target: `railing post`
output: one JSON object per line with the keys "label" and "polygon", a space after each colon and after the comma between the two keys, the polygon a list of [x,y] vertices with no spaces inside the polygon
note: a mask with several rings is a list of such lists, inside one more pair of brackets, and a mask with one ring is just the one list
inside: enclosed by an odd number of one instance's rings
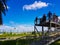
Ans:
{"label": "railing post", "polygon": [[44,37],[44,33],[43,24],[42,27],[42,39]]}

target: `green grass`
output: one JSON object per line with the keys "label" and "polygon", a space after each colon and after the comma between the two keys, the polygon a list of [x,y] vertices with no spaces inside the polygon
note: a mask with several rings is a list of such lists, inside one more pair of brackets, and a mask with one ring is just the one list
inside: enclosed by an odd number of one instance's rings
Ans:
{"label": "green grass", "polygon": [[4,34],[0,35],[0,38],[5,37],[10,37],[21,36],[26,36],[30,34],[26,33],[28,34],[24,33],[16,34],[17,33],[11,34],[13,33],[2,33]]}
{"label": "green grass", "polygon": [[0,41],[0,45],[28,45],[34,41],[38,40],[36,39],[16,39],[18,40],[14,40],[4,41]]}
{"label": "green grass", "polygon": [[0,45],[16,45],[16,40],[10,40],[8,41],[0,41]]}
{"label": "green grass", "polygon": [[28,45],[34,41],[33,39],[21,39],[19,40],[18,40],[16,44],[19,45]]}
{"label": "green grass", "polygon": [[[15,34],[17,33],[11,34],[13,33],[8,33],[4,32],[1,36],[0,34],[0,38],[4,38],[8,37],[6,38],[11,37],[22,36],[22,37],[25,36],[35,36],[35,34],[31,32],[25,33]],[[36,32],[36,36],[39,36],[38,32],[37,34]],[[41,32],[40,35],[42,35]]]}
{"label": "green grass", "polygon": [[60,45],[60,39],[51,44],[52,45]]}
{"label": "green grass", "polygon": [[11,34],[4,33],[3,35],[0,35],[0,38],[5,37],[9,38],[8,37],[20,36],[24,37],[22,36],[28,36],[29,38],[23,39],[20,38],[15,40],[4,41],[0,41],[0,45],[28,45],[34,41],[37,41],[41,39],[32,38],[34,39],[30,38],[30,37],[30,36],[34,36],[34,34],[30,33],[25,33],[17,34],[13,34],[9,33]]}

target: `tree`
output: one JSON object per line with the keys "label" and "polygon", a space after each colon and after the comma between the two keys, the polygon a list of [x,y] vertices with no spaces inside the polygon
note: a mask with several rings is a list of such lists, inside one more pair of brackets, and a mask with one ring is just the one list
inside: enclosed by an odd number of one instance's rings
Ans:
{"label": "tree", "polygon": [[7,9],[6,1],[8,0],[0,0],[0,25],[4,24],[3,23],[2,18],[2,12],[5,16],[7,14],[5,12]]}

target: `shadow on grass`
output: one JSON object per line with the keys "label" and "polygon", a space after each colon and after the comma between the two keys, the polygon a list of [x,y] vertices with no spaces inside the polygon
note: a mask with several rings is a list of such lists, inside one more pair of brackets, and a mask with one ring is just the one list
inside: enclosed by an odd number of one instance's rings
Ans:
{"label": "shadow on grass", "polygon": [[19,40],[14,40],[4,41],[0,41],[0,45],[28,45],[34,41],[34,39],[17,39]]}
{"label": "shadow on grass", "polygon": [[8,41],[0,41],[0,45],[16,45],[16,40],[10,40]]}
{"label": "shadow on grass", "polygon": [[49,45],[60,45],[60,39],[51,44]]}
{"label": "shadow on grass", "polygon": [[19,39],[16,44],[17,45],[28,45],[33,42],[33,39]]}

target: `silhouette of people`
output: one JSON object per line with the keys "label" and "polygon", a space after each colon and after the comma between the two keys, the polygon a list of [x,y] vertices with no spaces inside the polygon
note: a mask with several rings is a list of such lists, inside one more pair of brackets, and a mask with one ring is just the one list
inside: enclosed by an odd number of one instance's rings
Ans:
{"label": "silhouette of people", "polygon": [[38,24],[42,24],[42,18],[40,18],[40,23]]}
{"label": "silhouette of people", "polygon": [[49,23],[52,17],[52,14],[49,10],[48,17]]}
{"label": "silhouette of people", "polygon": [[35,24],[37,24],[37,22],[38,18],[36,16],[35,20]]}
{"label": "silhouette of people", "polygon": [[52,18],[52,14],[49,10],[48,17],[49,23],[48,32],[49,34],[49,30],[51,29],[51,24],[50,23]]}
{"label": "silhouette of people", "polygon": [[40,17],[40,24],[41,24],[46,21],[46,16],[45,13],[41,19]]}
{"label": "silhouette of people", "polygon": [[53,20],[54,22],[58,22],[58,17],[54,12],[53,16]]}
{"label": "silhouette of people", "polygon": [[46,15],[44,13],[43,18],[43,22],[47,21],[46,20]]}

